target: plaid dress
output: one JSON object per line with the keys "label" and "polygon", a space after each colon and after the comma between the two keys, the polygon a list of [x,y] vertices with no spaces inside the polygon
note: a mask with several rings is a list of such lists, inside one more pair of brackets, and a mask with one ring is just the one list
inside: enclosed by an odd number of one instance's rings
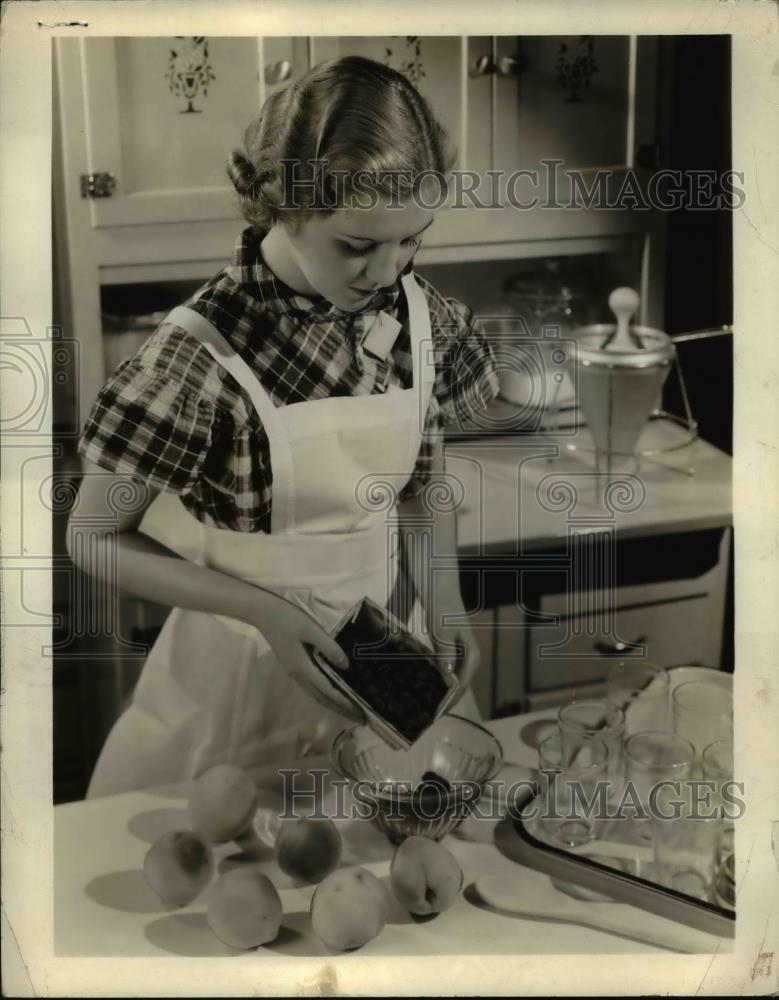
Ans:
{"label": "plaid dress", "polygon": [[[152,489],[178,494],[185,507],[199,520],[219,528],[245,532],[269,531],[273,479],[267,435],[248,397],[190,332],[164,320],[138,352],[119,366],[98,394],[86,421],[78,446],[80,455],[104,469],[143,481]],[[259,245],[265,234],[250,226],[238,238],[231,262],[183,303],[208,319],[251,368],[277,407],[334,396],[381,394],[391,385],[411,387],[412,363],[406,304],[399,280],[389,289],[381,289],[359,312],[345,312],[324,299],[312,300],[284,284],[264,262]],[[401,501],[421,492],[430,477],[434,444],[444,426],[458,425],[487,404],[499,391],[494,355],[471,310],[457,300],[443,297],[428,281],[416,275],[429,307],[436,368],[436,376],[414,472],[400,495]],[[379,360],[363,349],[363,341],[381,309],[404,324],[387,358]]]}

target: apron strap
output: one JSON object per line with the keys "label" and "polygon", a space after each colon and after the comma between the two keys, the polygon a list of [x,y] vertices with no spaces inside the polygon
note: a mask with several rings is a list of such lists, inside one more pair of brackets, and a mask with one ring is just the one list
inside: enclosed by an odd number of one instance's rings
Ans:
{"label": "apron strap", "polygon": [[426,414],[435,377],[435,362],[433,350],[433,341],[427,300],[412,271],[402,277],[401,282],[405,291],[409,314],[409,325],[412,360],[413,384],[419,395],[420,415],[423,421]]}
{"label": "apron strap", "polygon": [[[435,379],[435,361],[429,311],[426,298],[412,271],[401,279],[408,305],[410,342],[412,358],[413,388],[415,393],[418,418],[418,423],[410,428],[410,443],[409,461],[411,465],[415,462],[420,443],[420,434],[423,430]],[[416,591],[405,547],[402,543],[398,551],[396,580],[388,602],[388,610],[405,624],[409,625],[416,595]]]}
{"label": "apron strap", "polygon": [[177,306],[167,315],[166,321],[184,328],[197,338],[220,366],[225,369],[248,394],[268,436],[271,458],[273,500],[271,512],[271,531],[283,531],[294,522],[294,489],[292,455],[288,438],[283,430],[277,409],[267,391],[245,361],[232,349],[226,339],[210,321],[194,310],[185,306]]}

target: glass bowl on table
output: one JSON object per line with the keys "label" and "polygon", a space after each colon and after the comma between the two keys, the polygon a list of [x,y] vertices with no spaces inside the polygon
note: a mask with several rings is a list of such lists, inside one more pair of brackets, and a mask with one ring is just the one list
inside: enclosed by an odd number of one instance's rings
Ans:
{"label": "glass bowl on table", "polygon": [[503,763],[502,747],[494,735],[483,727],[460,716],[447,714],[439,717],[410,748],[393,748],[367,725],[355,725],[345,729],[335,737],[331,750],[331,761],[335,771],[348,781],[353,796],[377,827],[395,844],[414,834],[439,840],[452,831],[468,816],[478,801],[483,785],[495,777]]}

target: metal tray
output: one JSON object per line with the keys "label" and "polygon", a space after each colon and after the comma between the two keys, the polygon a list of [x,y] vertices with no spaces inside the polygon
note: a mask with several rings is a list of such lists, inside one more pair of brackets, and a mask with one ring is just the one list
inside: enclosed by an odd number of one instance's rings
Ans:
{"label": "metal tray", "polygon": [[[722,938],[735,938],[735,912],[714,904],[697,899],[661,885],[647,878],[605,863],[597,858],[553,845],[534,836],[525,818],[529,807],[536,801],[534,796],[519,815],[508,816],[499,822],[495,830],[495,844],[504,856],[517,863],[546,874],[555,879],[636,907]],[[589,844],[589,849],[597,849],[598,841]],[[604,846],[604,857],[609,847]]]}

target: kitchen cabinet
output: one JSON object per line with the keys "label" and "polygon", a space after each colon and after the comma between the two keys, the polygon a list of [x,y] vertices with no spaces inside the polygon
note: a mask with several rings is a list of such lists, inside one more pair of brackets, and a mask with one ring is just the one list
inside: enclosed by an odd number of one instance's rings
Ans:
{"label": "kitchen cabinet", "polygon": [[[447,444],[447,470],[455,495],[462,497],[458,517],[458,552],[463,595],[488,677],[480,677],[475,692],[484,717],[537,708],[602,693],[607,672],[616,659],[639,655],[664,667],[694,664],[721,669],[732,637],[723,633],[732,543],[729,457],[699,438],[671,458],[645,464],[638,472],[623,474],[621,487],[612,487],[595,475],[584,453],[566,453],[566,446],[585,443],[586,431],[562,440],[546,435]],[[680,440],[681,428],[659,425],[653,429],[658,445],[672,445]]]}
{"label": "kitchen cabinet", "polygon": [[477,170],[533,170],[545,160],[559,160],[568,168],[587,170],[610,167],[617,170],[634,164],[647,145],[655,141],[658,43],[653,36],[475,36],[468,39],[468,123],[467,168]]}

